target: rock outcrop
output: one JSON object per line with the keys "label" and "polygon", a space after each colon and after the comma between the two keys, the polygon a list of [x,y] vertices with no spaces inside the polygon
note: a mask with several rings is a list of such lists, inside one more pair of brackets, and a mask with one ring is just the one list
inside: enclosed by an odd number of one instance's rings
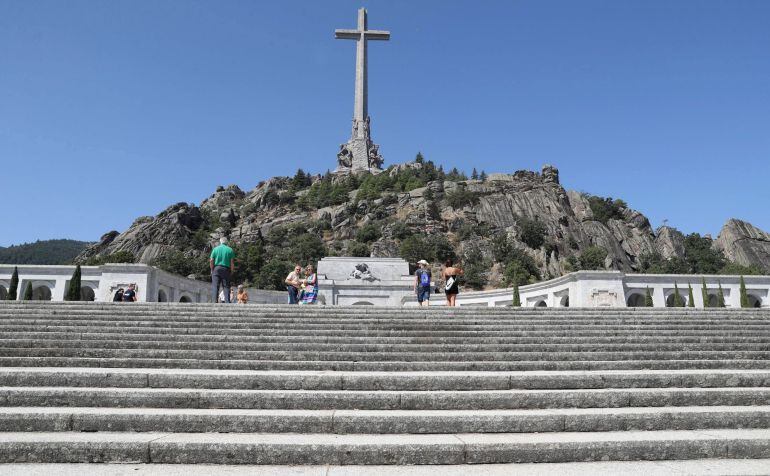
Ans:
{"label": "rock outcrop", "polygon": [[761,230],[749,223],[736,219],[730,219],[722,228],[715,242],[715,247],[723,251],[726,258],[732,261],[745,266],[758,266],[764,273],[770,273],[770,234]]}
{"label": "rock outcrop", "polygon": [[[489,263],[490,283],[494,284],[503,269],[492,258],[492,239],[506,234],[519,249],[533,258],[543,278],[555,277],[571,270],[580,254],[591,247],[600,247],[607,251],[605,267],[631,272],[639,271],[640,258],[646,255],[659,255],[666,259],[684,256],[684,237],[678,230],[666,226],[653,230],[647,218],[621,201],[606,202],[613,213],[595,209],[597,197],[566,190],[560,185],[558,169],[547,165],[540,172],[518,171],[512,174],[490,174],[486,180],[435,180],[418,183],[407,191],[385,189],[360,195],[361,189],[335,189],[334,204],[316,207],[307,205],[307,199],[348,179],[341,176],[304,176],[299,187],[297,178],[278,177],[263,182],[248,193],[235,186],[221,187],[198,206],[184,203],[173,205],[156,216],[139,218],[124,233],[110,232],[79,256],[78,261],[125,251],[132,253],[139,262],[149,263],[171,250],[181,251],[187,256],[204,256],[221,234],[227,234],[234,243],[259,241],[277,227],[300,226],[322,239],[331,253],[344,254],[354,250],[360,254],[363,245],[354,243],[359,229],[373,223],[379,230],[379,236],[365,248],[374,257],[396,256],[406,232],[423,236],[443,235],[461,258],[468,249],[480,250]],[[770,235],[744,222],[730,219],[715,243],[728,259],[746,265],[755,264],[770,273]],[[426,165],[420,162],[391,166],[383,176],[395,180],[419,175]],[[534,245],[523,236],[525,225],[536,221],[543,231],[542,240]],[[357,187],[366,181],[359,179]]]}

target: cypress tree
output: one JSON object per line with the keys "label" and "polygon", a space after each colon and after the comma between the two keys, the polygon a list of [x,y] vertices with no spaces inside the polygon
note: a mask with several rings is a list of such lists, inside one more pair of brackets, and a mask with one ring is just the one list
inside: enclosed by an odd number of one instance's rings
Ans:
{"label": "cypress tree", "polygon": [[704,309],[709,307],[709,299],[705,278],[702,278],[702,288],[701,292],[702,292],[703,305]]}
{"label": "cypress tree", "polygon": [[684,303],[682,297],[679,293],[678,286],[676,282],[674,284],[675,286],[673,303],[673,307],[684,307]]}
{"label": "cypress tree", "polygon": [[740,304],[742,308],[746,308],[750,307],[748,296],[745,284],[744,277],[740,275]]}
{"label": "cypress tree", "polygon": [[476,168],[474,167],[472,171],[471,178],[471,179],[476,180],[480,177],[479,176]]}
{"label": "cypress tree", "polygon": [[25,301],[31,301],[33,297],[33,290],[31,282],[28,281],[25,290],[23,297],[24,302]]}
{"label": "cypress tree", "polygon": [[479,176],[479,179],[483,182],[485,182],[487,179],[487,173],[483,170],[482,170]]}
{"label": "cypress tree", "polygon": [[646,288],[645,299],[645,307],[653,307],[654,305],[652,295],[649,287]]}
{"label": "cypress tree", "polygon": [[19,283],[18,268],[14,266],[14,269],[11,280],[7,296],[7,300],[17,300],[18,287]]}
{"label": "cypress tree", "polygon": [[695,307],[694,302],[693,289],[690,283],[688,283],[688,302],[687,307]]}
{"label": "cypress tree", "polygon": [[80,265],[77,265],[75,270],[69,283],[69,286],[65,298],[66,301],[79,301],[81,298],[81,269]]}
{"label": "cypress tree", "polygon": [[718,282],[718,302],[717,307],[723,308],[726,307],[725,303],[725,299],[723,291],[721,284],[721,282]]}

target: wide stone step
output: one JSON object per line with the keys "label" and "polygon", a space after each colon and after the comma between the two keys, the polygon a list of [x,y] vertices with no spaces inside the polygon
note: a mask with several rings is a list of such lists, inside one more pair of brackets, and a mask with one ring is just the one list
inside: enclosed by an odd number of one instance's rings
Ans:
{"label": "wide stone step", "polygon": [[88,335],[100,333],[122,335],[151,335],[166,336],[170,338],[186,336],[213,335],[227,337],[285,338],[351,338],[368,340],[379,337],[394,338],[453,338],[458,339],[487,338],[527,338],[536,339],[541,337],[549,339],[568,338],[577,338],[596,339],[618,337],[630,339],[687,338],[731,338],[752,337],[763,339],[770,338],[770,332],[745,331],[741,328],[733,330],[643,330],[626,329],[606,330],[578,330],[574,329],[546,331],[513,331],[475,330],[457,331],[433,330],[411,331],[363,329],[351,330],[319,329],[310,330],[296,329],[233,329],[211,328],[201,329],[181,328],[127,327],[123,328],[91,326],[28,326],[8,326],[0,330],[12,336],[16,332],[45,332]]}
{"label": "wide stone step", "polygon": [[770,362],[763,360],[737,359],[702,360],[638,360],[616,361],[599,360],[589,361],[526,361],[428,361],[424,362],[404,361],[379,361],[259,360],[198,359],[73,357],[51,356],[47,357],[35,356],[19,356],[15,357],[0,357],[0,366],[11,367],[76,367],[191,369],[268,370],[378,371],[398,372],[403,371],[503,371],[580,370],[635,370],[639,369],[660,370],[691,369],[770,369]]}
{"label": "wide stone step", "polygon": [[421,343],[417,344],[371,343],[341,343],[307,342],[296,343],[219,341],[211,342],[200,340],[182,342],[167,340],[140,340],[120,339],[102,340],[80,339],[77,334],[64,339],[0,339],[0,348],[10,349],[17,348],[100,349],[137,349],[229,351],[281,352],[407,353],[411,352],[428,353],[508,353],[543,352],[553,353],[566,352],[576,353],[583,352],[626,352],[729,351],[734,352],[751,351],[770,352],[770,343],[676,343],[672,344],[658,343],[596,343],[592,344],[554,343],[460,344]]}
{"label": "wide stone step", "polygon": [[517,372],[386,372],[258,371],[127,369],[41,368],[0,368],[0,387],[33,386],[151,388],[328,390],[488,390],[511,389],[572,389],[689,387],[712,388],[741,387],[770,387],[770,370],[691,370],[661,371],[639,370],[617,371]]}
{"label": "wide stone step", "polygon": [[164,432],[185,433],[208,432],[233,433],[309,433],[364,434],[516,433],[569,432],[681,430],[735,428],[768,428],[770,424],[770,406],[713,407],[690,407],[518,410],[247,410],[212,409],[103,408],[13,407],[0,409],[0,432],[42,432],[63,431],[86,432]]}
{"label": "wide stone step", "polygon": [[220,434],[208,433],[90,433],[78,432],[0,433],[0,457],[2,462],[108,462],[262,464],[471,464],[484,463],[655,460],[713,458],[765,458],[770,456],[770,429],[718,429],[711,430],[527,433],[477,433],[422,435],[398,434],[287,434],[241,433]]}
{"label": "wide stone step", "polygon": [[206,360],[218,359],[229,360],[283,360],[328,361],[401,361],[413,362],[454,361],[575,361],[579,360],[586,361],[598,360],[607,361],[644,360],[710,360],[743,359],[768,361],[766,365],[770,366],[770,351],[710,351],[706,350],[684,351],[632,351],[613,352],[595,351],[573,352],[462,352],[428,351],[421,352],[385,351],[354,352],[334,351],[271,351],[193,350],[146,349],[110,349],[53,347],[43,348],[0,348],[0,357],[79,357],[102,358],[164,358]]}
{"label": "wide stone step", "polygon": [[301,335],[246,335],[191,333],[180,334],[111,332],[97,332],[93,330],[72,332],[63,332],[56,330],[38,330],[32,331],[0,332],[0,339],[43,339],[47,340],[74,339],[93,341],[111,340],[138,341],[212,342],[255,343],[283,343],[368,344],[537,344],[545,343],[554,344],[651,344],[658,343],[669,344],[674,343],[691,344],[735,344],[744,343],[767,344],[770,349],[770,333],[764,336],[738,334],[733,336],[727,335],[678,336],[664,335],[641,335],[634,333],[612,336],[601,335],[586,337],[577,337],[570,335],[532,337],[519,335],[502,337],[498,334],[483,337],[473,336],[393,336],[389,335],[373,336]]}
{"label": "wide stone step", "polygon": [[647,407],[658,406],[770,405],[770,387],[701,388],[650,388],[608,389],[542,390],[426,391],[280,390],[178,389],[75,387],[0,387],[0,406],[121,407],[268,409],[304,409],[439,410],[512,409]]}

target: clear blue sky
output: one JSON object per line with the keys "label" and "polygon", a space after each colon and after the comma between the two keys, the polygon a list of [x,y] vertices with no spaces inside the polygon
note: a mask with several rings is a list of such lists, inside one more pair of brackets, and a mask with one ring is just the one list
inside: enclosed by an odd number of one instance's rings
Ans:
{"label": "clear blue sky", "polygon": [[125,230],[138,215],[153,215],[179,200],[199,203],[219,186],[234,183],[248,190],[267,177],[293,174],[298,167],[318,173],[335,167],[338,145],[348,139],[353,106],[354,42],[333,39],[334,28],[354,28],[358,6],[369,8],[369,28],[391,30],[392,41],[370,43],[370,110],[373,134],[388,164],[410,161],[418,151],[444,166],[504,173],[556,164],[567,188],[623,198],[658,226],[665,219],[685,232],[717,233],[726,219],[737,216],[770,231],[770,0],[712,0],[346,1],[1,0],[0,4],[0,186],[4,207],[0,224],[0,245],[52,238],[95,240],[109,229]]}

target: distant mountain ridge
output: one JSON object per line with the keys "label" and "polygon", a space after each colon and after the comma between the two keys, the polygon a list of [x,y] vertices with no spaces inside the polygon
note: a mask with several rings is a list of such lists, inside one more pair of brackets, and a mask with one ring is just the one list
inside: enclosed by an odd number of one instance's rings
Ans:
{"label": "distant mountain ridge", "polygon": [[0,263],[5,264],[25,264],[58,265],[71,264],[77,256],[85,250],[92,243],[67,239],[54,239],[52,240],[40,240],[33,243],[26,243],[18,245],[13,245],[9,247],[0,247]]}

